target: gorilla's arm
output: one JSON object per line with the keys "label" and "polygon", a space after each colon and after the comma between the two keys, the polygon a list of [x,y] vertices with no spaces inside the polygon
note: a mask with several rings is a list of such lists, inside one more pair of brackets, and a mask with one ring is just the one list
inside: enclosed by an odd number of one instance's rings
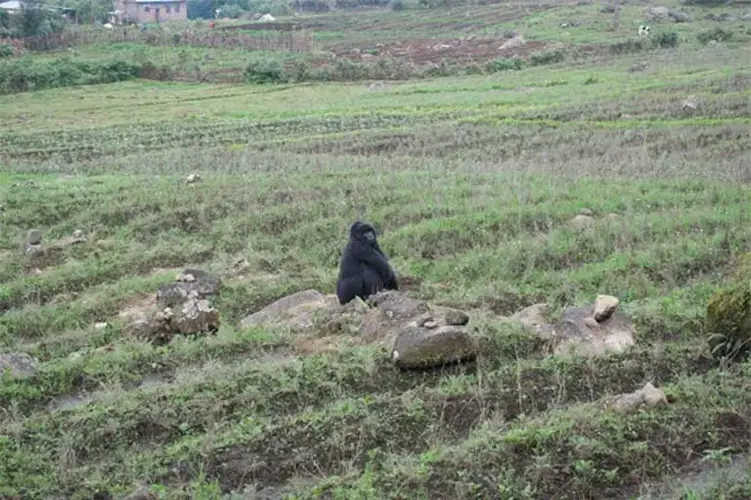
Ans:
{"label": "gorilla's arm", "polygon": [[357,242],[356,250],[358,259],[376,271],[384,282],[387,283],[395,279],[395,274],[385,257],[369,245]]}

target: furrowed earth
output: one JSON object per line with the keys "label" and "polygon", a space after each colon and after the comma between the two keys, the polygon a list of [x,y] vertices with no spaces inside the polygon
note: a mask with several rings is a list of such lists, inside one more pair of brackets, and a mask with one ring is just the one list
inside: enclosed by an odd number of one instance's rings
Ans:
{"label": "furrowed earth", "polygon": [[[624,3],[617,27],[599,3],[520,3],[426,8],[346,10],[296,15],[261,28],[245,21],[219,23],[224,37],[258,37],[271,48],[260,53],[232,46],[160,45],[136,38],[79,43],[71,50],[26,53],[29,66],[123,60],[151,68],[134,79],[87,85],[60,80],[0,94],[0,359],[16,360],[0,381],[0,498],[393,499],[719,499],[750,499],[751,362],[725,363],[712,356],[703,327],[709,299],[735,277],[740,260],[751,248],[751,24],[748,4],[665,5],[691,21],[649,20],[647,3]],[[468,313],[467,332],[477,347],[477,358],[430,369],[403,370],[395,365],[389,332],[354,321],[362,304],[351,306],[335,321],[312,314],[308,325],[242,321],[283,297],[309,290],[335,294],[339,261],[351,224],[358,218],[372,223],[408,298]],[[570,308],[590,306],[601,294],[618,298],[617,311],[633,321],[634,344],[626,349],[589,356],[553,353],[547,340],[512,318],[527,307],[545,303],[552,324]],[[134,333],[133,318],[161,306],[161,290],[190,268],[222,279],[209,303],[220,319],[210,334],[175,333],[157,340]],[[649,384],[664,392],[658,404],[617,412],[612,402]],[[256,58],[277,63],[282,73],[259,68]],[[730,12],[735,21],[715,22],[707,14]],[[295,40],[295,49],[272,47],[272,40]],[[43,251],[29,241],[33,228],[41,232]],[[161,320],[178,324],[179,306]],[[636,36],[641,24],[651,24],[649,37]]]}

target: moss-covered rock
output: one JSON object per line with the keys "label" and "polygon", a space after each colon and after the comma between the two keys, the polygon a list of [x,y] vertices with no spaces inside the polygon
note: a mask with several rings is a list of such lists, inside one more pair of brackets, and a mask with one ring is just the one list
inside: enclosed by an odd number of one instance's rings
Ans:
{"label": "moss-covered rock", "polygon": [[705,321],[705,330],[712,353],[717,357],[726,357],[736,359],[741,359],[747,356],[751,350],[751,254],[746,254],[741,260],[735,282],[731,285],[715,292],[709,301]]}

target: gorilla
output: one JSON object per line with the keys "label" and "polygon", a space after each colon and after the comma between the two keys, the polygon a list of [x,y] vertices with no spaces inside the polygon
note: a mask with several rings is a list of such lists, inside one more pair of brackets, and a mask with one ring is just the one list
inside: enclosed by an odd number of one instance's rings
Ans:
{"label": "gorilla", "polygon": [[340,304],[346,304],[357,296],[363,300],[381,290],[397,290],[398,286],[395,272],[389,264],[387,258],[378,245],[375,229],[368,223],[357,221],[350,228],[349,240],[343,252],[337,285],[337,294]]}

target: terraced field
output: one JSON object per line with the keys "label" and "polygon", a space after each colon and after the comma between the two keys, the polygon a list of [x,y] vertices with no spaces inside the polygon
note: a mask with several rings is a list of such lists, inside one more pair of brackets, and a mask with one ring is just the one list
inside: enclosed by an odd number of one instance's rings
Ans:
{"label": "terraced field", "polygon": [[[218,85],[139,81],[0,96],[0,353],[26,352],[38,360],[35,375],[0,381],[0,498],[413,498],[586,499],[619,498],[750,498],[746,452],[751,444],[749,363],[725,366],[710,358],[701,326],[708,298],[731,275],[738,257],[751,248],[751,122],[751,63],[746,46],[716,44],[599,58],[498,74],[372,84]],[[332,294],[347,229],[359,215],[378,226],[380,243],[400,275],[414,278],[408,295],[465,310],[482,352],[477,362],[426,372],[402,372],[393,366],[388,345],[367,342],[353,333],[297,335],[282,328],[238,328],[239,319],[290,293],[311,288]],[[565,306],[591,303],[598,294],[614,294],[637,325],[637,345],[624,353],[592,358],[558,358],[545,353],[536,337],[500,319],[542,301],[557,315]],[[128,335],[121,312],[152,304],[155,291],[187,266],[226,276],[216,303],[223,324],[215,336],[176,338],[158,347]],[[603,409],[604,398],[638,389],[648,381],[667,392],[670,404],[624,416]],[[88,241],[62,248],[41,265],[23,253],[24,236],[31,227],[41,229],[49,246],[82,229]],[[568,224],[584,207],[592,211],[595,225],[581,232]],[[185,183],[190,173],[201,173],[202,182]],[[248,262],[241,274],[232,271],[241,260]]]}

